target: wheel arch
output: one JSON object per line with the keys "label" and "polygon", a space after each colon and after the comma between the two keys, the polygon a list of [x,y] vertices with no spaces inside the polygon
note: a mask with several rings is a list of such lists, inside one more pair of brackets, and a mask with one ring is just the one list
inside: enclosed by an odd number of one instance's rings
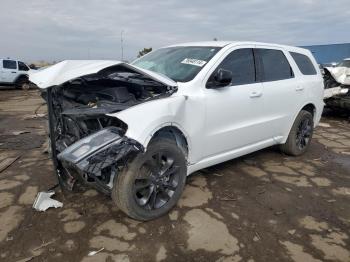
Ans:
{"label": "wheel arch", "polygon": [[317,108],[314,103],[310,102],[306,102],[302,107],[301,106],[297,112],[293,117],[292,120],[288,129],[288,133],[285,136],[282,142],[283,143],[285,143],[287,141],[289,134],[290,133],[294,123],[297,117],[302,110],[305,110],[311,113],[313,117],[314,125],[315,127],[315,123],[317,114]]}
{"label": "wheel arch", "polygon": [[174,123],[164,125],[154,129],[148,140],[146,142],[146,147],[154,140],[158,138],[164,138],[169,139],[174,141],[177,145],[183,152],[187,160],[188,161],[189,161],[190,153],[190,145],[188,137],[183,129],[178,125]]}
{"label": "wheel arch", "polygon": [[314,119],[316,115],[316,107],[313,103],[309,103],[305,105],[299,110],[299,111],[297,115],[295,116],[294,120],[295,120],[297,116],[300,112],[300,111],[305,110],[311,113]]}
{"label": "wheel arch", "polygon": [[18,75],[14,82],[17,83],[22,79],[27,79],[25,80],[29,81],[29,76],[26,74],[22,74]]}

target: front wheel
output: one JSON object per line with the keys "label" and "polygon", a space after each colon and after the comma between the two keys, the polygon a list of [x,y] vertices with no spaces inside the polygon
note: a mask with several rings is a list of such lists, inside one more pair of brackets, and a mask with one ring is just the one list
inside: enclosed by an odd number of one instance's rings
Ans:
{"label": "front wheel", "polygon": [[298,115],[294,123],[287,139],[286,143],[280,146],[281,151],[289,155],[296,156],[303,154],[308,148],[310,144],[312,138],[313,132],[313,115],[308,111],[302,109]]}
{"label": "front wheel", "polygon": [[167,213],[178,201],[184,188],[187,174],[186,160],[181,149],[172,141],[168,139],[159,139],[151,143],[145,153],[137,155],[124,169],[115,179],[112,191],[112,199],[122,211],[132,218],[139,220],[145,221],[157,218]]}

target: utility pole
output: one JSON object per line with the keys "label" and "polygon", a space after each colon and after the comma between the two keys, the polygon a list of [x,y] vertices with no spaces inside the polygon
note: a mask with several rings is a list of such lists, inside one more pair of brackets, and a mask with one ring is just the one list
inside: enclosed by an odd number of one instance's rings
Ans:
{"label": "utility pole", "polygon": [[121,61],[125,60],[124,59],[123,48],[123,36],[124,30],[121,30]]}

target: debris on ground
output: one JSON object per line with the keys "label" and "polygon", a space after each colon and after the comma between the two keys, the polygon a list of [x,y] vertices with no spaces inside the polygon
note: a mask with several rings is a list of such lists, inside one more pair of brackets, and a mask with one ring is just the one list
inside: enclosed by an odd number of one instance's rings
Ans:
{"label": "debris on ground", "polygon": [[321,122],[319,122],[318,125],[320,127],[330,127],[330,124]]}
{"label": "debris on ground", "polygon": [[293,235],[295,234],[296,230],[294,229],[291,230],[290,231],[289,229],[288,234]]}
{"label": "debris on ground", "polygon": [[34,202],[33,207],[35,209],[38,211],[45,211],[49,208],[52,207],[57,208],[61,208],[63,205],[63,203],[56,200],[50,198],[56,193],[52,191],[53,192],[39,192]]}
{"label": "debris on ground", "polygon": [[276,211],[274,214],[277,216],[284,214],[284,211]]}
{"label": "debris on ground", "polygon": [[104,247],[101,248],[101,249],[94,251],[89,252],[88,255],[89,256],[93,256],[104,250]]}
{"label": "debris on ground", "polygon": [[22,259],[21,259],[16,262],[28,262],[34,259],[36,256],[32,256]]}
{"label": "debris on ground", "polygon": [[36,251],[45,247],[52,244],[53,243],[58,239],[54,239],[50,241],[42,244],[39,246],[33,249],[32,251]]}
{"label": "debris on ground", "polygon": [[30,115],[26,115],[22,118],[25,120],[32,119],[41,118],[47,115],[43,113],[39,113],[37,114]]}
{"label": "debris on ground", "polygon": [[254,235],[253,241],[256,242],[260,240],[261,240],[261,238],[258,232],[255,232],[255,237]]}
{"label": "debris on ground", "polygon": [[9,157],[5,159],[0,162],[0,173],[2,172],[14,163],[20,156],[19,154],[19,156],[11,157]]}
{"label": "debris on ground", "polygon": [[21,130],[22,131],[15,131],[11,133],[16,136],[27,133],[31,133],[29,131],[25,131]]}

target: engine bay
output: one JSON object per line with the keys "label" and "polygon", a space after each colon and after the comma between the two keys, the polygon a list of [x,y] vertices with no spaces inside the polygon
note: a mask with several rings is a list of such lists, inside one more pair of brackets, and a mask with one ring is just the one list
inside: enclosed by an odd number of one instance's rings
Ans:
{"label": "engine bay", "polygon": [[140,74],[132,72],[114,72],[111,68],[109,71],[82,77],[68,82],[60,86],[52,88],[53,115],[55,120],[56,145],[59,153],[68,146],[84,137],[104,128],[110,126],[116,126],[126,131],[127,127],[124,123],[115,118],[107,116],[105,114],[118,112],[145,102],[171,95],[175,90],[161,84]]}
{"label": "engine bay", "polygon": [[[98,185],[103,190],[108,192],[108,187],[111,187],[111,181],[118,170],[117,160],[121,159],[127,154],[134,151],[141,150],[135,142],[123,137],[128,127],[126,124],[117,118],[108,116],[107,114],[118,112],[145,102],[169,96],[176,91],[176,88],[166,86],[141,74],[125,70],[121,71],[117,66],[100,71],[96,74],[87,75],[67,82],[61,85],[51,87],[43,96],[47,99],[49,106],[50,128],[51,147],[53,156],[55,158],[58,175],[65,183],[70,190],[78,179],[73,173],[80,173],[79,176],[84,178],[85,182],[91,182]],[[100,152],[93,160],[89,160],[87,165],[94,163],[95,167],[83,171],[71,166],[70,159],[63,161],[59,158],[60,153],[68,151],[78,143],[91,137],[100,132],[101,133],[110,128],[114,128],[115,135],[118,139],[117,144],[102,153],[102,158]],[[106,158],[109,162],[108,166],[106,163]]]}

